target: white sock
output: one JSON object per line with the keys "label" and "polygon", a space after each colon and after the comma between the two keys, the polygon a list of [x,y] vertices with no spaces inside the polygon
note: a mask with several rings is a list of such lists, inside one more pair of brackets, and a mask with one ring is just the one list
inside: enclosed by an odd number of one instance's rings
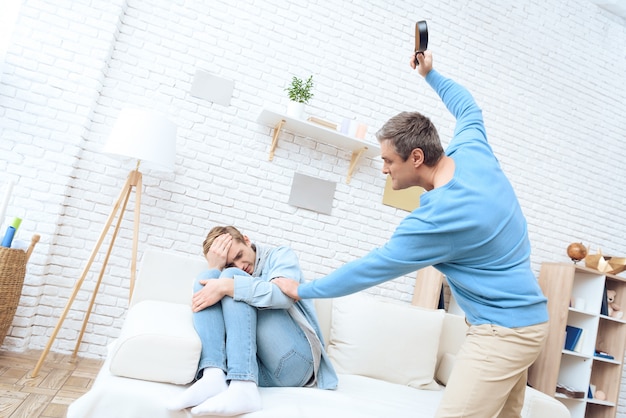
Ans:
{"label": "white sock", "polygon": [[183,392],[175,398],[168,402],[167,409],[174,411],[180,410],[198,405],[211,397],[216,395],[221,392],[225,391],[228,387],[224,373],[220,368],[210,368],[203,369],[203,376]]}
{"label": "white sock", "polygon": [[260,393],[255,382],[249,381],[236,381],[232,380],[227,390],[205,401],[199,405],[191,409],[191,415],[206,415],[231,416],[258,411],[262,408]]}

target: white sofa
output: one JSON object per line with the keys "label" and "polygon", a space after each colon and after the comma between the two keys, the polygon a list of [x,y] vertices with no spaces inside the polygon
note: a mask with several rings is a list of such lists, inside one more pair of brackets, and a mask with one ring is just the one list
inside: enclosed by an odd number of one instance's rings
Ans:
{"label": "white sofa", "polygon": [[[347,417],[433,417],[442,395],[443,387],[457,351],[467,329],[463,318],[440,311],[425,310],[403,303],[384,302],[371,296],[353,295],[333,300],[316,300],[316,306],[327,344],[327,349],[339,375],[339,386],[336,391],[307,388],[260,388],[263,405],[262,411],[243,415],[248,418]],[[149,250],[144,254],[134,293],[120,337],[111,345],[108,356],[91,389],[68,407],[67,418],[191,418],[190,410],[170,411],[164,407],[166,401],[185,389],[194,376],[200,352],[200,342],[193,328],[190,305],[192,281],[205,264],[202,257],[194,258]],[[565,418],[571,415],[559,401],[528,387],[522,417],[527,418]]]}

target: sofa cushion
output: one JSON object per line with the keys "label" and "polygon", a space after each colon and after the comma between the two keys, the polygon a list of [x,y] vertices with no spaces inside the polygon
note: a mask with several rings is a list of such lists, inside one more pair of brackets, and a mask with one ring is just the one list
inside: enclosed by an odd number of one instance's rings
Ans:
{"label": "sofa cushion", "polygon": [[444,310],[429,310],[410,305],[382,301],[363,294],[356,294],[334,300],[329,342],[327,351],[336,367],[338,373],[360,375],[422,389],[435,389],[439,388],[434,379],[440,335],[445,314]]}
{"label": "sofa cushion", "polygon": [[138,303],[129,309],[127,316],[120,335],[111,353],[110,372],[114,375],[152,381],[179,384],[187,384],[193,380],[196,373],[201,351],[201,343],[193,326],[192,313],[190,306],[183,304],[146,300]]}

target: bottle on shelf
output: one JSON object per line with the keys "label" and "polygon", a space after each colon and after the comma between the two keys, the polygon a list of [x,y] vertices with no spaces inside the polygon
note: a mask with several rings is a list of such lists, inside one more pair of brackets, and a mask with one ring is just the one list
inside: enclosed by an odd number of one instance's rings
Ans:
{"label": "bottle on shelf", "polygon": [[16,216],[11,224],[7,229],[1,244],[1,246],[5,247],[10,248],[13,241],[15,234],[21,223],[22,219],[17,217]]}

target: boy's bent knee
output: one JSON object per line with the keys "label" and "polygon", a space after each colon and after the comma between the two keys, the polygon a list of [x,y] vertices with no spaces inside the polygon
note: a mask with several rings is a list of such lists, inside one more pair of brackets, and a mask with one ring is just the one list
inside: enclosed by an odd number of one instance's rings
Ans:
{"label": "boy's bent knee", "polygon": [[223,270],[220,275],[220,278],[232,278],[237,275],[242,276],[240,275],[249,276],[246,272],[238,268],[234,267],[230,267]]}

